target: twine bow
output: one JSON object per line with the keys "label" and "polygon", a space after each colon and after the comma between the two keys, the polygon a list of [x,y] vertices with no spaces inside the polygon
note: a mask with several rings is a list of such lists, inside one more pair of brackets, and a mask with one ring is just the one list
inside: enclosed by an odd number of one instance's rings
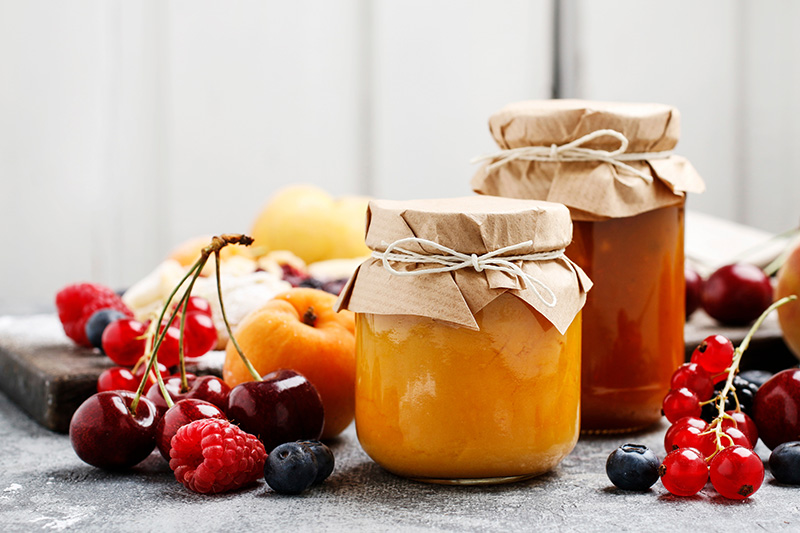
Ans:
{"label": "twine bow", "polygon": [[[446,272],[467,268],[472,268],[479,273],[485,270],[496,270],[510,274],[523,282],[526,289],[531,288],[547,307],[554,307],[557,302],[556,295],[544,282],[525,272],[514,262],[519,261],[540,261],[556,259],[564,257],[564,249],[529,254],[508,256],[502,255],[533,245],[531,240],[505,247],[480,255],[462,253],[430,240],[414,237],[410,237],[398,240],[390,244],[382,243],[387,246],[384,252],[373,252],[372,257],[382,260],[383,267],[393,275],[402,276],[413,276]],[[441,252],[441,254],[421,254],[400,247],[407,243],[415,243],[431,247]],[[437,264],[441,266],[412,270],[397,270],[389,262]],[[549,298],[545,298],[539,288],[543,290]]]}
{"label": "twine bow", "polygon": [[[637,176],[649,184],[653,182],[652,176],[623,162],[666,158],[672,155],[672,151],[652,152],[625,153],[629,144],[628,139],[618,131],[610,129],[602,129],[590,133],[563,145],[539,146],[527,146],[499,151],[495,153],[474,158],[471,163],[486,161],[494,161],[485,167],[487,174],[496,168],[515,160],[560,162],[564,161],[601,161],[627,171]],[[581,145],[600,137],[613,137],[619,141],[620,145],[617,149],[612,151],[585,148]]]}

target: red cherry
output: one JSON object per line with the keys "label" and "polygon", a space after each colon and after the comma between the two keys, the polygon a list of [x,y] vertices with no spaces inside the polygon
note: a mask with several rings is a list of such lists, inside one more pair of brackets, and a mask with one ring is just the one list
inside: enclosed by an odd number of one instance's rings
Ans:
{"label": "red cherry", "polygon": [[695,392],[701,401],[709,400],[714,395],[714,383],[710,374],[702,367],[696,363],[685,363],[676,369],[671,378],[670,388],[676,390],[684,387]]}
{"label": "red cherry", "polygon": [[[173,376],[165,380],[165,387],[174,403],[184,399],[192,398],[203,400],[215,405],[224,411],[227,407],[230,388],[226,383],[216,376],[204,376],[198,377],[192,374],[187,374],[188,389],[182,390],[180,376]],[[154,403],[161,414],[167,411],[167,405],[158,387],[151,387],[146,396]]]}
{"label": "red cherry", "polygon": [[702,296],[702,305],[708,314],[723,324],[734,325],[746,325],[754,320],[772,303],[773,293],[771,282],[768,276],[759,268],[754,265],[743,263],[723,266],[709,276],[703,285]]}
{"label": "red cherry", "polygon": [[730,499],[745,499],[757,491],[763,483],[765,471],[762,461],[756,453],[746,447],[738,446],[731,446],[719,452],[711,461],[709,470],[712,484],[719,494]]}
{"label": "red cherry", "polygon": [[140,397],[135,415],[129,411],[136,393],[128,391],[111,391],[96,394],[87,399],[74,413],[70,423],[69,435],[72,446],[79,458],[87,463],[100,468],[111,469],[127,468],[139,463],[151,453],[155,446],[155,430],[158,419],[155,406],[144,397]]}
{"label": "red cherry", "polygon": [[[180,360],[179,352],[180,332],[179,328],[170,325],[163,340],[158,349],[157,356],[158,362],[168,367],[173,367],[178,365]],[[162,326],[159,335],[164,331]]]}
{"label": "red cherry", "polygon": [[[734,357],[734,348],[732,342],[726,337],[722,335],[712,335],[705,338],[697,348],[695,348],[691,357],[691,363],[696,363],[710,374],[715,375],[721,373],[731,365]],[[726,379],[726,376],[721,379]]]}
{"label": "red cherry", "polygon": [[687,319],[700,307],[703,283],[702,278],[698,272],[686,264],[685,269],[685,291],[686,295],[685,314]]}
{"label": "red cherry", "polygon": [[214,348],[217,343],[217,330],[210,315],[195,311],[186,313],[184,329],[185,336],[184,343],[185,356],[188,358],[194,358],[202,356]]}
{"label": "red cherry", "polygon": [[760,387],[755,396],[752,414],[758,429],[758,433],[762,441],[768,448],[772,449],[785,442],[796,441],[800,440],[800,368],[791,368],[777,373]]}
{"label": "red cherry", "polygon": [[146,341],[144,337],[146,330],[146,325],[131,318],[123,318],[110,323],[102,333],[102,347],[107,356],[118,365],[132,367],[144,354]]}
{"label": "red cherry", "polygon": [[179,428],[195,420],[210,418],[226,419],[224,412],[217,406],[205,401],[194,398],[187,398],[176,402],[164,415],[159,422],[156,429],[156,446],[163,457],[169,462],[172,437],[176,434]]}
{"label": "red cherry", "polygon": [[665,397],[662,404],[662,412],[672,424],[673,423],[684,417],[690,416],[693,417],[700,417],[702,409],[699,402],[700,401],[696,393],[684,387],[676,390],[670,390]]}
{"label": "red cherry", "polygon": [[324,422],[324,414],[322,402],[316,389],[303,375],[291,370],[282,369],[265,376],[263,381],[242,383],[231,389],[226,413],[231,421],[235,421],[243,430],[256,436],[263,442],[266,449],[271,450],[276,446],[283,443],[298,440],[317,440],[321,434]]}
{"label": "red cherry", "polygon": [[708,468],[703,457],[697,450],[690,448],[681,448],[667,454],[659,469],[659,473],[663,485],[669,492],[677,496],[692,496],[701,490],[705,485],[708,479]]}
{"label": "red cherry", "polygon": [[212,309],[210,304],[208,300],[202,297],[196,296],[190,296],[188,300],[188,304],[185,310],[181,309],[187,313],[196,312],[200,312],[205,314],[210,317],[212,316]]}
{"label": "red cherry", "polygon": [[112,367],[103,371],[98,378],[97,391],[102,392],[118,390],[137,391],[140,381],[135,377],[128,368],[122,367]]}

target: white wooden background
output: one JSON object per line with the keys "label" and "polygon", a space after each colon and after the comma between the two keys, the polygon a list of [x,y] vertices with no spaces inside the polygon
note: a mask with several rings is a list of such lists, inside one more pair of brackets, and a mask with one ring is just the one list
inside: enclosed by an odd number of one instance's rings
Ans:
{"label": "white wooden background", "polygon": [[[800,217],[800,107],[800,36],[795,30],[800,4],[786,0],[641,2],[634,0],[376,0],[227,1],[197,0],[0,0],[0,227],[4,238],[0,261],[0,313],[26,313],[48,308],[59,287],[77,280],[92,280],[123,288],[148,273],[175,244],[198,234],[248,230],[261,205],[282,185],[303,182],[317,184],[336,195],[357,193],[390,198],[435,197],[469,194],[470,158],[494,149],[486,124],[489,114],[511,101],[552,96],[554,56],[559,55],[561,96],[614,100],[659,101],[676,105],[683,113],[683,132],[678,151],[690,158],[709,184],[707,194],[689,199],[690,208],[777,232],[797,224]],[[560,47],[554,47],[554,12],[560,12]]]}

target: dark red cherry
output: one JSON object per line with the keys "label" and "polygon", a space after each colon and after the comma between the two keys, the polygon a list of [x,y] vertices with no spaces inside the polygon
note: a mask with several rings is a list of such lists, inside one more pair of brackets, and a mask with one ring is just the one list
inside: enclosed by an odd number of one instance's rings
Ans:
{"label": "dark red cherry", "polygon": [[147,457],[155,448],[155,431],[158,420],[156,407],[146,397],[141,397],[135,415],[129,410],[136,393],[128,391],[110,391],[95,394],[86,400],[74,413],[70,423],[69,432],[70,441],[78,457],[88,464],[105,469],[122,469],[136,465]]}
{"label": "dark red cherry", "polygon": [[745,325],[756,319],[772,302],[773,292],[769,277],[760,268],[744,262],[724,266],[712,273],[703,285],[702,296],[702,305],[706,312],[721,323],[736,326]]}
{"label": "dark red cherry", "polygon": [[112,367],[103,371],[98,378],[97,387],[97,392],[104,392],[118,390],[136,391],[140,383],[140,378],[135,377],[128,368],[122,367]]}
{"label": "dark red cherry", "polygon": [[169,462],[172,437],[176,434],[179,428],[193,421],[208,418],[215,418],[226,419],[224,412],[217,406],[205,401],[193,398],[188,398],[176,402],[162,417],[156,428],[156,446],[163,457]]}
{"label": "dark red cherry", "polygon": [[[165,386],[173,402],[177,402],[183,399],[193,398],[206,401],[224,410],[228,407],[228,395],[231,389],[226,383],[216,376],[196,376],[192,374],[187,374],[188,389],[182,389],[180,376],[173,376],[165,380]],[[162,416],[168,408],[158,386],[154,386],[147,392],[147,396],[156,406]]]}
{"label": "dark red cherry", "polygon": [[699,273],[687,264],[685,267],[685,315],[687,319],[700,307],[702,294],[703,282],[702,278]]}
{"label": "dark red cherry", "polygon": [[324,413],[322,403],[316,388],[303,375],[291,370],[282,369],[265,376],[263,381],[242,383],[234,387],[230,392],[226,414],[245,431],[257,436],[268,451],[282,443],[299,440],[315,440],[320,438],[324,421]]}
{"label": "dark red cherry", "polygon": [[762,385],[758,390],[755,396],[752,415],[757,427],[759,436],[766,446],[772,449],[785,442],[796,441],[800,440],[800,369],[795,368],[780,371]]}

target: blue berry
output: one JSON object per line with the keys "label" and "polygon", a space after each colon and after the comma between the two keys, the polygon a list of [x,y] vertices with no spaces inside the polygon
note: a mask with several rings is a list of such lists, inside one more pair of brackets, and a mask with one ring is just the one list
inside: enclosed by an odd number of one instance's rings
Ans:
{"label": "blue berry", "polygon": [[769,459],[770,469],[775,479],[780,483],[790,485],[800,485],[800,441],[792,441],[779,444],[772,452]]}
{"label": "blue berry", "polygon": [[109,308],[105,308],[94,312],[86,323],[85,330],[86,335],[91,345],[99,349],[103,354],[102,341],[102,335],[104,330],[110,323],[122,318],[127,318],[126,314],[115,309]]}
{"label": "blue berry", "polygon": [[315,482],[318,471],[316,455],[310,447],[299,442],[290,442],[279,445],[268,455],[264,468],[265,479],[268,485],[276,492],[282,494],[300,494]]}
{"label": "blue berry", "polygon": [[650,449],[643,445],[633,444],[624,444],[609,455],[606,464],[606,472],[612,483],[620,489],[632,491],[646,491],[657,481],[659,476],[658,471],[660,463],[657,457]]}
{"label": "blue berry", "polygon": [[316,440],[307,440],[305,441],[299,441],[300,444],[308,447],[315,454],[317,465],[317,476],[311,485],[316,485],[321,484],[324,480],[328,478],[333,471],[335,462],[333,453],[326,445]]}

